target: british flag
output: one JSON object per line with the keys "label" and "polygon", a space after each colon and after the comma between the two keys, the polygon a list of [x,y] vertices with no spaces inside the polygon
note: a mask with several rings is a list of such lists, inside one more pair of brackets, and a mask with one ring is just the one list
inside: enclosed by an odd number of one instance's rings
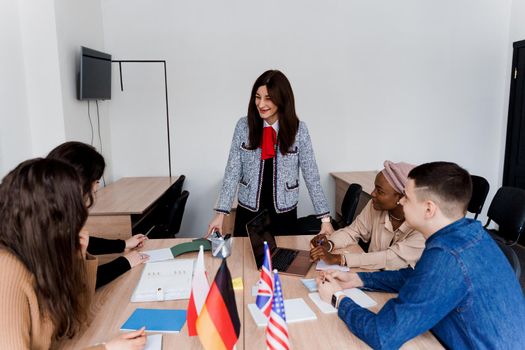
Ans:
{"label": "british flag", "polygon": [[264,259],[263,264],[261,270],[261,274],[259,282],[259,286],[256,299],[256,304],[258,308],[262,311],[267,318],[269,317],[272,305],[273,291],[272,265],[269,247],[266,241],[264,241]]}
{"label": "british flag", "polygon": [[267,349],[274,350],[290,350],[290,345],[286,321],[286,318],[284,306],[284,301],[280,279],[276,269],[274,272],[274,282],[275,288],[271,311],[266,330],[266,339]]}

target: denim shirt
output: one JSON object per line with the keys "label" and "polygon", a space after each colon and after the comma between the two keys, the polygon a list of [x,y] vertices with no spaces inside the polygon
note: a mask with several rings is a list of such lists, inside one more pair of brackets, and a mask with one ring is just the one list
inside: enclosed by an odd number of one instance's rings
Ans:
{"label": "denim shirt", "polygon": [[525,302],[524,295],[508,261],[495,242],[477,221],[463,218],[445,227],[434,234],[426,241],[426,247],[414,270],[409,268],[397,271],[389,271],[370,273],[358,273],[366,289],[399,293],[398,297],[388,301],[377,315],[359,306],[347,297],[340,302],[338,314],[352,332],[375,349],[397,349],[407,341],[429,330],[448,348],[459,349],[525,349]]}

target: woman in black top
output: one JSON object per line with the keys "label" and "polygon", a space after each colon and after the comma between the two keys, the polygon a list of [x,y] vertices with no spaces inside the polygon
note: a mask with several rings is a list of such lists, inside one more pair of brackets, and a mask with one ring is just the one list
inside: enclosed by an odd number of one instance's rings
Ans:
{"label": "woman in black top", "polygon": [[[105,162],[103,156],[92,146],[80,142],[73,141],[63,143],[55,148],[48,154],[47,158],[60,160],[69,164],[75,168],[80,178],[87,208],[90,208],[94,202],[94,193],[98,190],[99,179],[101,178],[105,168]],[[91,236],[89,236],[88,252],[95,255],[100,254],[118,253],[127,252],[124,255],[108,263],[99,266],[97,272],[96,288],[100,287],[110,282],[133,267],[147,261],[149,256],[140,253],[134,249],[142,246],[147,237],[141,234],[137,234],[126,240],[114,239],[107,239]],[[85,227],[82,232],[87,233]]]}

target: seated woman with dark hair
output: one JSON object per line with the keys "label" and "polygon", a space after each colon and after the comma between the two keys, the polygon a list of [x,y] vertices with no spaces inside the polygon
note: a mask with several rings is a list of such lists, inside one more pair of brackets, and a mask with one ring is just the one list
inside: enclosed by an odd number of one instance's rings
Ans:
{"label": "seated woman with dark hair", "polygon": [[[79,233],[87,218],[87,214],[78,176],[72,167],[60,161],[45,159],[34,159],[22,163],[7,175],[0,185],[0,349],[49,349],[60,339],[74,336],[80,332],[88,318],[88,310],[95,288],[97,260],[86,253],[87,237]],[[93,347],[99,349],[142,349],[146,340],[144,329],[125,334],[105,344]]]}
{"label": "seated woman with dark hair", "polygon": [[[375,182],[375,188],[371,195],[372,199],[365,207],[352,224],[329,235],[318,235],[311,240],[312,247],[311,258],[315,261],[321,259],[330,264],[338,264],[350,267],[358,267],[368,269],[378,269],[395,270],[409,266],[414,267],[422,254],[425,244],[425,240],[421,233],[415,230],[406,223],[402,207],[399,201],[404,195],[404,189],[409,171],[415,166],[402,162],[396,163],[385,161],[383,170],[376,175]],[[369,244],[368,252],[360,253],[352,253],[344,250],[348,246],[358,244],[360,240]],[[331,253],[335,249],[342,250],[341,254]]]}
{"label": "seated woman with dark hair", "polygon": [[[70,141],[62,144],[53,149],[46,158],[59,160],[69,164],[75,168],[80,178],[87,208],[90,208],[94,203],[95,197],[95,193],[98,188],[99,179],[102,177],[105,167],[105,162],[103,157],[94,147],[80,142]],[[96,287],[98,288],[110,282],[132,268],[147,261],[149,257],[134,250],[136,248],[140,248],[147,238],[141,234],[137,234],[126,240],[114,239],[106,239],[93,236],[89,236],[89,244],[87,249],[90,254],[105,254],[126,252],[126,254],[108,263],[99,266],[97,273],[97,278]],[[90,235],[90,233],[83,229],[86,234]]]}

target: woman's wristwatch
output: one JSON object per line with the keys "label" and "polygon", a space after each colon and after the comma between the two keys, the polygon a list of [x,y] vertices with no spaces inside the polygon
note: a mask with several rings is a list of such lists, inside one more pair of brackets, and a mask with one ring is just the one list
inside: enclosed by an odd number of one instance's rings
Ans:
{"label": "woman's wristwatch", "polygon": [[330,216],[324,216],[326,217],[322,217],[321,220],[322,223],[330,223],[331,221],[331,220]]}
{"label": "woman's wristwatch", "polygon": [[337,309],[339,306],[340,300],[344,299],[339,297],[344,296],[346,295],[341,291],[336,291],[332,296],[331,303],[333,307]]}

